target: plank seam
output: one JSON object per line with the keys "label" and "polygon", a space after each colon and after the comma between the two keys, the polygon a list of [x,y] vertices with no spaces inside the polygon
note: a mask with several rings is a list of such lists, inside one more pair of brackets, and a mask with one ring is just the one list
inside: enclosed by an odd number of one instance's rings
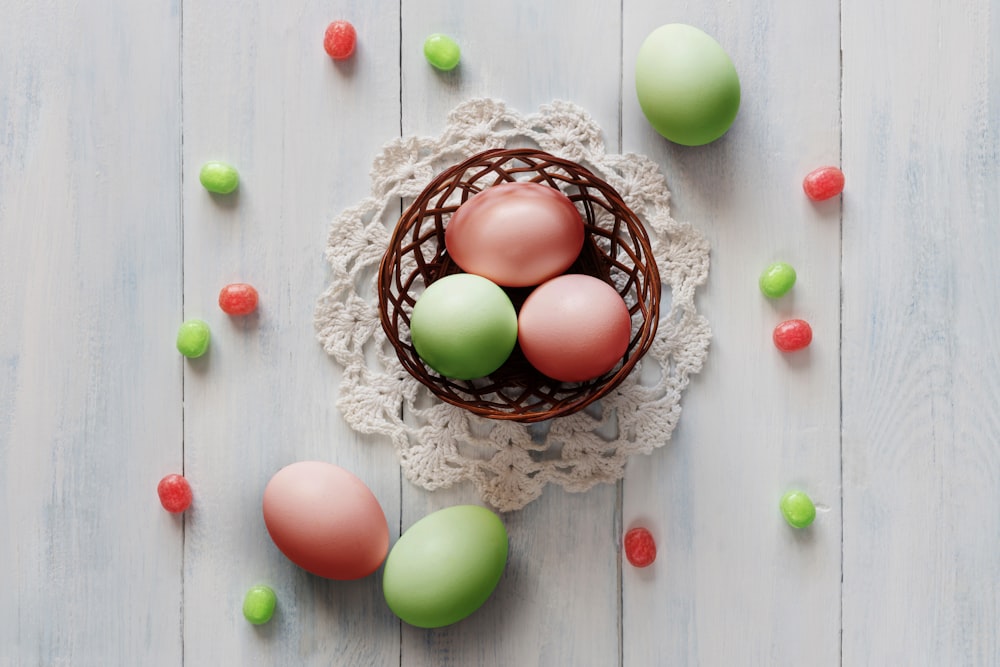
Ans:
{"label": "plank seam", "polygon": [[[617,151],[621,154],[623,145],[624,101],[625,78],[624,45],[624,0],[619,0],[619,77],[618,86]],[[624,588],[621,549],[616,549],[616,556],[615,561],[617,585],[617,617],[618,663],[619,667],[624,667]],[[622,535],[624,519],[623,515],[624,505],[624,479],[620,479],[617,484],[615,506],[612,524],[615,530],[615,539],[613,543],[617,545],[618,536]]]}
{"label": "plank seam", "polygon": [[[845,488],[844,481],[844,393],[843,370],[844,318],[844,207],[842,196],[839,205],[839,246],[840,255],[839,300],[840,310],[838,358],[839,420],[839,444],[840,530],[840,590],[839,629],[839,664],[843,667],[844,663],[844,582],[845,536],[844,501]],[[839,134],[838,161],[843,169],[844,149],[844,112],[843,108],[844,88],[844,23],[843,18],[844,0],[838,3],[839,64],[838,119]]]}
{"label": "plank seam", "polygon": [[[398,87],[399,136],[403,137],[403,78],[404,74],[403,63],[403,0],[398,1],[398,39],[399,61],[398,70],[399,74]],[[404,494],[402,469],[397,466],[398,476],[398,517],[397,538],[403,534],[403,511]],[[404,644],[402,620],[397,618],[398,638],[397,648],[399,659],[399,667],[403,667],[403,648]],[[399,217],[403,215],[403,199],[399,198]],[[400,405],[399,409],[401,420],[404,415],[404,407]]]}
{"label": "plank seam", "polygon": [[[185,299],[185,248],[184,167],[185,161],[184,138],[185,133],[184,114],[184,0],[178,2],[178,46],[179,152],[180,187],[179,196],[180,266],[181,318],[183,322],[186,308]],[[185,625],[186,611],[185,588],[186,553],[186,513],[181,516],[180,600],[180,657],[181,667],[186,664]],[[182,360],[180,413],[181,421],[181,474],[186,475],[186,425],[185,421],[186,411],[185,403],[186,393],[186,368]]]}

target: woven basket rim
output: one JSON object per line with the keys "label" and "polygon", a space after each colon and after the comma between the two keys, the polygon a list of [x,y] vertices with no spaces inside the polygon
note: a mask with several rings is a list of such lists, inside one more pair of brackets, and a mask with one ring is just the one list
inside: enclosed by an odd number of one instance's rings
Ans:
{"label": "woven basket rim", "polygon": [[[441,400],[487,418],[531,423],[573,414],[601,399],[623,382],[650,347],[657,331],[662,281],[644,224],[613,187],[582,164],[533,148],[497,148],[478,153],[440,172],[404,210],[393,230],[377,271],[379,321],[403,368]],[[621,363],[598,378],[584,383],[561,383],[539,374],[522,385],[519,374],[515,384],[495,384],[493,375],[479,380],[463,381],[444,378],[428,367],[419,357],[408,340],[401,340],[399,323],[410,326],[404,303],[412,307],[413,297],[408,293],[418,278],[425,286],[455,270],[440,240],[430,264],[419,251],[421,245],[441,236],[446,222],[457,205],[447,204],[459,190],[462,203],[475,193],[503,181],[530,174],[538,181],[558,188],[557,182],[576,192],[564,192],[581,209],[588,233],[584,251],[595,255],[597,276],[619,289],[610,278],[613,271],[626,279],[625,294],[636,296],[630,310],[634,319],[638,314],[640,321]],[[414,253],[417,269],[404,280],[399,272],[403,255]],[[611,230],[596,224],[595,205],[615,219]],[[625,259],[602,254],[601,243],[607,244]],[[434,221],[430,234],[422,233],[421,226],[431,217]],[[495,375],[504,376],[505,366]],[[592,189],[601,199],[590,194]]]}

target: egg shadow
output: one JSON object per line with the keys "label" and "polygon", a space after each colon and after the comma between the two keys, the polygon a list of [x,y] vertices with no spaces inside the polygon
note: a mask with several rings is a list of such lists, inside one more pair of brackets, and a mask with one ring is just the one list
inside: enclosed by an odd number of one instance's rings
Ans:
{"label": "egg shadow", "polygon": [[382,567],[368,576],[352,580],[333,580],[309,573],[298,568],[292,584],[300,614],[309,614],[321,617],[317,624],[344,625],[354,625],[363,619],[373,635],[387,638],[398,637],[399,621],[386,604],[381,584],[382,578]]}
{"label": "egg shadow", "polygon": [[[730,195],[740,191],[730,185],[738,180],[743,168],[739,148],[742,144],[739,139],[740,129],[738,116],[732,127],[718,139],[700,146],[688,146],[676,143],[660,135],[653,129],[649,128],[650,137],[647,146],[655,136],[660,142],[660,150],[667,163],[668,184],[670,188],[673,207],[678,206],[686,210],[729,211],[734,204]],[[682,201],[688,197],[695,201]]]}

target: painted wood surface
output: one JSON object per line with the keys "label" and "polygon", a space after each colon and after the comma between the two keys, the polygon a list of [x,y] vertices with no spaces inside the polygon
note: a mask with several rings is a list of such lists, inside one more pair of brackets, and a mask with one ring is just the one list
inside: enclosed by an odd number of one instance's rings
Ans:
{"label": "painted wood surface", "polygon": [[[403,626],[402,661],[409,665],[609,665],[619,661],[619,590],[616,555],[617,509],[616,487],[607,484],[586,494],[569,494],[553,488],[524,510],[504,517],[510,537],[510,563],[492,602],[466,622],[431,632]],[[446,113],[463,99],[487,96],[501,99],[526,113],[554,100],[573,100],[588,110],[602,127],[611,129],[609,149],[617,152],[619,63],[601,50],[575,48],[571,56],[560,49],[617,38],[608,28],[619,24],[620,11],[613,3],[566,0],[521,5],[517,12],[501,3],[461,3],[439,0],[402,4],[402,127],[405,135],[440,133]],[[406,482],[403,487],[403,528],[437,508],[462,502],[480,502],[471,486],[429,494]],[[420,49],[425,37],[435,31],[460,37],[463,48],[461,67],[444,75],[428,67]],[[567,42],[566,15],[588,15],[588,20],[573,23],[573,42]],[[535,46],[521,51],[509,48],[513,41]],[[544,68],[536,68],[539,61],[548,62]]]}
{"label": "painted wood surface", "polygon": [[[646,571],[623,567],[623,649],[625,665],[833,665],[839,662],[840,586],[840,507],[839,396],[840,280],[839,201],[813,206],[801,191],[802,176],[817,165],[839,163],[839,45],[837,1],[741,3],[721,12],[712,4],[625,2],[624,71],[628,73],[649,27],[676,21],[702,27],[725,45],[741,75],[742,105],[735,124],[721,140],[695,150],[661,142],[642,115],[633,94],[623,96],[623,149],[648,154],[663,166],[673,193],[673,217],[692,222],[709,237],[713,265],[699,304],[714,330],[706,369],[692,381],[674,440],[647,460],[632,459],[624,485],[623,526],[650,525],[662,546],[662,558]],[[788,487],[801,487],[826,508],[811,528],[795,533],[781,519],[777,500]],[[771,341],[771,330],[782,320],[798,317],[811,322],[815,339],[808,349],[792,355],[780,354]],[[786,261],[798,270],[795,288],[781,300],[763,298],[756,282],[762,270],[773,261]]]}
{"label": "painted wood surface", "polygon": [[87,3],[4,2],[0,10],[0,306],[0,365],[0,663],[6,665],[180,664],[184,523],[160,509],[154,488],[163,474],[182,468],[182,365],[171,349],[183,298],[181,281],[179,5],[161,2],[147,7],[115,0]]}
{"label": "painted wood surface", "polygon": [[983,509],[1000,505],[1000,421],[997,416],[1000,367],[995,321],[1000,305],[1000,284],[995,257],[1000,244],[998,141],[1000,58],[1000,2],[928,4],[916,15],[903,3],[844,3],[844,163],[857,185],[844,200],[843,320],[844,664],[1000,664],[1000,558],[1000,517]]}
{"label": "painted wood surface", "polygon": [[[1000,9],[994,0],[961,0],[953,5],[851,0],[724,2],[398,2],[93,2],[0,0],[0,532],[0,665],[569,665],[998,664],[1000,545],[997,400],[1000,363],[991,325],[1000,297],[993,257],[998,247],[997,49]],[[498,97],[524,113],[559,98],[584,106],[604,129],[608,150],[644,153],[667,174],[676,218],[694,223],[712,243],[712,270],[697,302],[714,329],[708,363],[686,392],[680,424],[668,445],[631,463],[624,481],[575,495],[552,488],[526,509],[505,515],[512,558],[494,597],[469,620],[428,632],[401,624],[385,607],[378,575],[355,582],[323,581],[292,566],[269,541],[260,516],[260,496],[270,474],[295,459],[327,459],[353,470],[371,486],[386,510],[393,538],[429,511],[478,499],[470,487],[425,492],[403,479],[388,441],[351,432],[335,408],[339,370],[315,340],[312,309],[328,278],[323,254],[330,219],[367,192],[370,163],[384,142],[401,134],[437,134],[454,104],[477,95]],[[743,105],[733,128],[722,140],[696,150],[670,145],[652,131],[637,107],[631,75],[640,42],[655,26],[673,21],[697,24],[722,42],[742,75]],[[801,177],[815,165],[842,162],[848,177],[844,199],[813,205],[801,194]],[[805,487],[822,506],[815,526],[798,534],[784,525],[776,506],[781,493],[792,485]],[[640,522],[654,529],[661,552],[652,568],[635,571],[620,556],[621,531]],[[172,348],[176,327],[185,316],[206,318],[215,338],[206,358],[184,362]],[[195,487],[196,505],[182,518],[161,511],[154,492],[160,476],[183,470]],[[811,320],[817,336],[808,352],[782,357],[769,342],[773,324],[792,315]],[[460,70],[441,75],[422,60],[421,43],[431,31],[452,34],[464,48]],[[250,319],[228,318],[215,305],[220,287],[240,280],[258,286],[262,309]],[[335,64],[321,52],[322,29],[336,17],[354,22],[360,46],[353,60]],[[210,196],[197,182],[198,168],[209,159],[228,160],[241,169],[241,189],[231,197]],[[778,258],[796,265],[800,279],[791,295],[772,303],[756,290],[758,272]],[[278,590],[279,610],[269,626],[251,627],[240,615],[243,593],[258,582]]]}
{"label": "painted wood surface", "polygon": [[[372,158],[386,138],[399,135],[398,94],[399,84],[398,9],[384,3],[357,2],[341,8],[363,36],[356,59],[335,65],[322,50],[323,31],[331,19],[327,3],[233,2],[184,6],[184,317],[205,317],[216,335],[208,356],[185,364],[185,471],[199,493],[196,508],[187,516],[183,581],[184,657],[189,665],[233,664],[374,665],[398,663],[399,623],[385,605],[377,578],[341,583],[321,579],[292,566],[269,540],[259,507],[266,482],[283,466],[299,460],[328,460],[358,474],[384,506],[390,526],[399,526],[400,473],[392,449],[386,442],[362,438],[348,429],[335,407],[339,369],[316,342],[312,312],[327,279],[324,251],[330,218],[368,190],[367,173]],[[215,158],[239,165],[242,183],[236,194],[217,198],[206,192],[196,178],[201,164]],[[249,282],[260,291],[260,309],[251,318],[230,318],[217,307],[218,290],[230,282]],[[264,627],[250,626],[240,612],[245,591],[257,583],[269,584],[280,596],[276,617]]]}

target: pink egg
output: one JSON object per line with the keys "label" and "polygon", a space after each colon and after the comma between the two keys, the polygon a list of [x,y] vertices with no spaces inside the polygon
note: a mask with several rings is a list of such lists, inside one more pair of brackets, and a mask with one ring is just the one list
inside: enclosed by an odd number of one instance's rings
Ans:
{"label": "pink egg", "polygon": [[537,285],[565,271],[578,257],[584,242],[584,223],[575,206],[566,195],[552,187],[531,182],[509,182],[490,187],[470,198],[455,211],[445,229],[445,240],[447,252],[463,271],[485,277],[502,286],[517,287]]}
{"label": "pink egg", "polygon": [[518,341],[527,360],[538,370],[550,378],[566,382],[581,382],[595,378],[614,368],[623,357],[630,341],[631,323],[629,311],[624,301],[614,288],[597,278],[580,274],[567,274],[552,279],[537,287],[524,302],[518,317]]}
{"label": "pink egg", "polygon": [[318,576],[339,580],[357,579],[373,573],[384,561],[388,552],[389,534],[384,512],[370,489],[355,475],[341,467],[320,461],[302,461],[285,466],[273,476],[265,488],[263,499],[263,516],[267,530],[278,549],[295,564]]}

